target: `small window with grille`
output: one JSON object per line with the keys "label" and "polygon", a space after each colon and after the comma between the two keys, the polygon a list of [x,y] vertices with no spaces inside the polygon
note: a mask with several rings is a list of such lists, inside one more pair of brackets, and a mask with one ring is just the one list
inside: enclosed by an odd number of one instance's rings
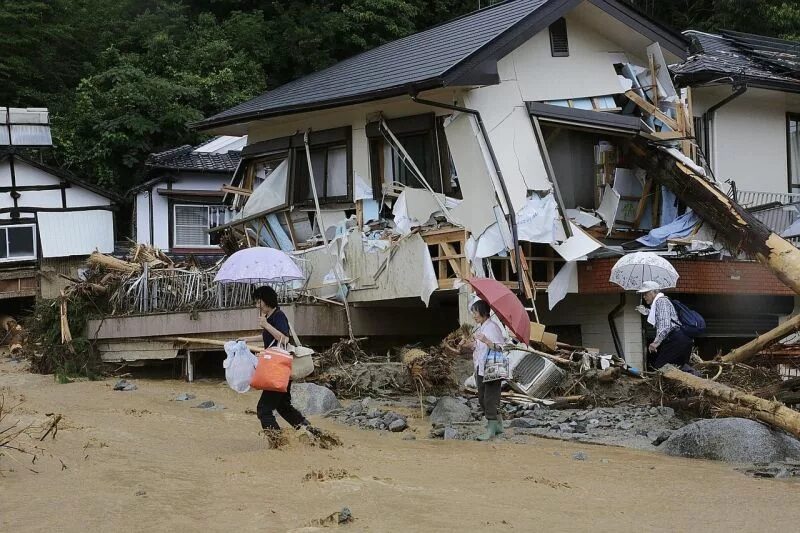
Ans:
{"label": "small window with grille", "polygon": [[560,18],[549,26],[551,53],[552,57],[569,57],[569,47],[566,21],[564,18]]}

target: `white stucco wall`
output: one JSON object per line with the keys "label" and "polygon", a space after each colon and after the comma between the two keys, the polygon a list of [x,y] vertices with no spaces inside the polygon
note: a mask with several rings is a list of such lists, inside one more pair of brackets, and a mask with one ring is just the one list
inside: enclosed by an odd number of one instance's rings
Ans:
{"label": "white stucco wall", "polygon": [[[780,92],[751,88],[745,93],[716,111],[711,126],[712,167],[716,176],[721,182],[732,178],[740,190],[745,190],[782,193],[789,192],[787,169],[786,116],[787,112],[800,113],[800,97]],[[725,86],[710,88],[693,88],[693,115],[700,117],[707,109],[731,94],[731,88]]]}

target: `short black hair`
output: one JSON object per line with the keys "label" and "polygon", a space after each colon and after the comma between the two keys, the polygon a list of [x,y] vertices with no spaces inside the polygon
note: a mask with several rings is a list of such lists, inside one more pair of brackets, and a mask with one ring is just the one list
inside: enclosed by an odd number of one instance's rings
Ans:
{"label": "short black hair", "polygon": [[278,308],[278,296],[276,292],[272,287],[268,286],[261,286],[252,291],[252,295],[253,299],[262,301],[266,305],[271,308]]}
{"label": "short black hair", "polygon": [[479,300],[472,304],[471,309],[477,313],[482,317],[487,318],[490,316],[491,311],[489,306],[484,300]]}

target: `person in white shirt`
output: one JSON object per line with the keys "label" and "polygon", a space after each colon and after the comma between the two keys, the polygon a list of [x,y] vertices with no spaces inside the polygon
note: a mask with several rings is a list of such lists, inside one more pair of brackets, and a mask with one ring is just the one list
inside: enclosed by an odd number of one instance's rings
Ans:
{"label": "person in white shirt", "polygon": [[498,411],[500,403],[501,380],[484,383],[483,378],[486,358],[490,350],[501,350],[505,340],[501,327],[496,322],[490,319],[491,310],[486,302],[479,300],[472,305],[471,311],[473,318],[478,325],[473,335],[473,340],[465,345],[473,350],[473,364],[478,392],[479,403],[487,420],[487,432],[477,438],[480,440],[488,440],[503,432],[502,421]]}

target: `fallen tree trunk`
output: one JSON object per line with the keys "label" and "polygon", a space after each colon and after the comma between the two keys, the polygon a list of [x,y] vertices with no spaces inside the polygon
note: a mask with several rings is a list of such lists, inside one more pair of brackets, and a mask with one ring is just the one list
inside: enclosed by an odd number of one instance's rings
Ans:
{"label": "fallen tree trunk", "polygon": [[132,263],[110,256],[97,252],[93,252],[88,259],[88,263],[91,265],[104,268],[104,269],[130,273],[141,271],[141,265]]}
{"label": "fallen tree trunk", "polygon": [[642,138],[631,143],[630,155],[634,163],[647,171],[648,176],[667,187],[685,204],[690,207],[715,229],[721,238],[731,250],[744,252],[766,266],[788,287],[800,295],[800,250],[767,228],[764,224],[722,192],[714,185],[685,164],[666,151],[649,144]]}
{"label": "fallen tree trunk", "polygon": [[738,363],[746,361],[757,355],[760,351],[784,338],[792,333],[800,330],[800,315],[796,315],[782,324],[770,331],[761,335],[744,345],[731,351],[721,359],[722,362],[729,363]]}
{"label": "fallen tree trunk", "polygon": [[667,365],[659,371],[664,378],[682,387],[703,395],[727,414],[758,420],[786,431],[796,437],[800,439],[800,412],[791,409],[780,403],[738,391],[730,387],[686,373],[671,365]]}

